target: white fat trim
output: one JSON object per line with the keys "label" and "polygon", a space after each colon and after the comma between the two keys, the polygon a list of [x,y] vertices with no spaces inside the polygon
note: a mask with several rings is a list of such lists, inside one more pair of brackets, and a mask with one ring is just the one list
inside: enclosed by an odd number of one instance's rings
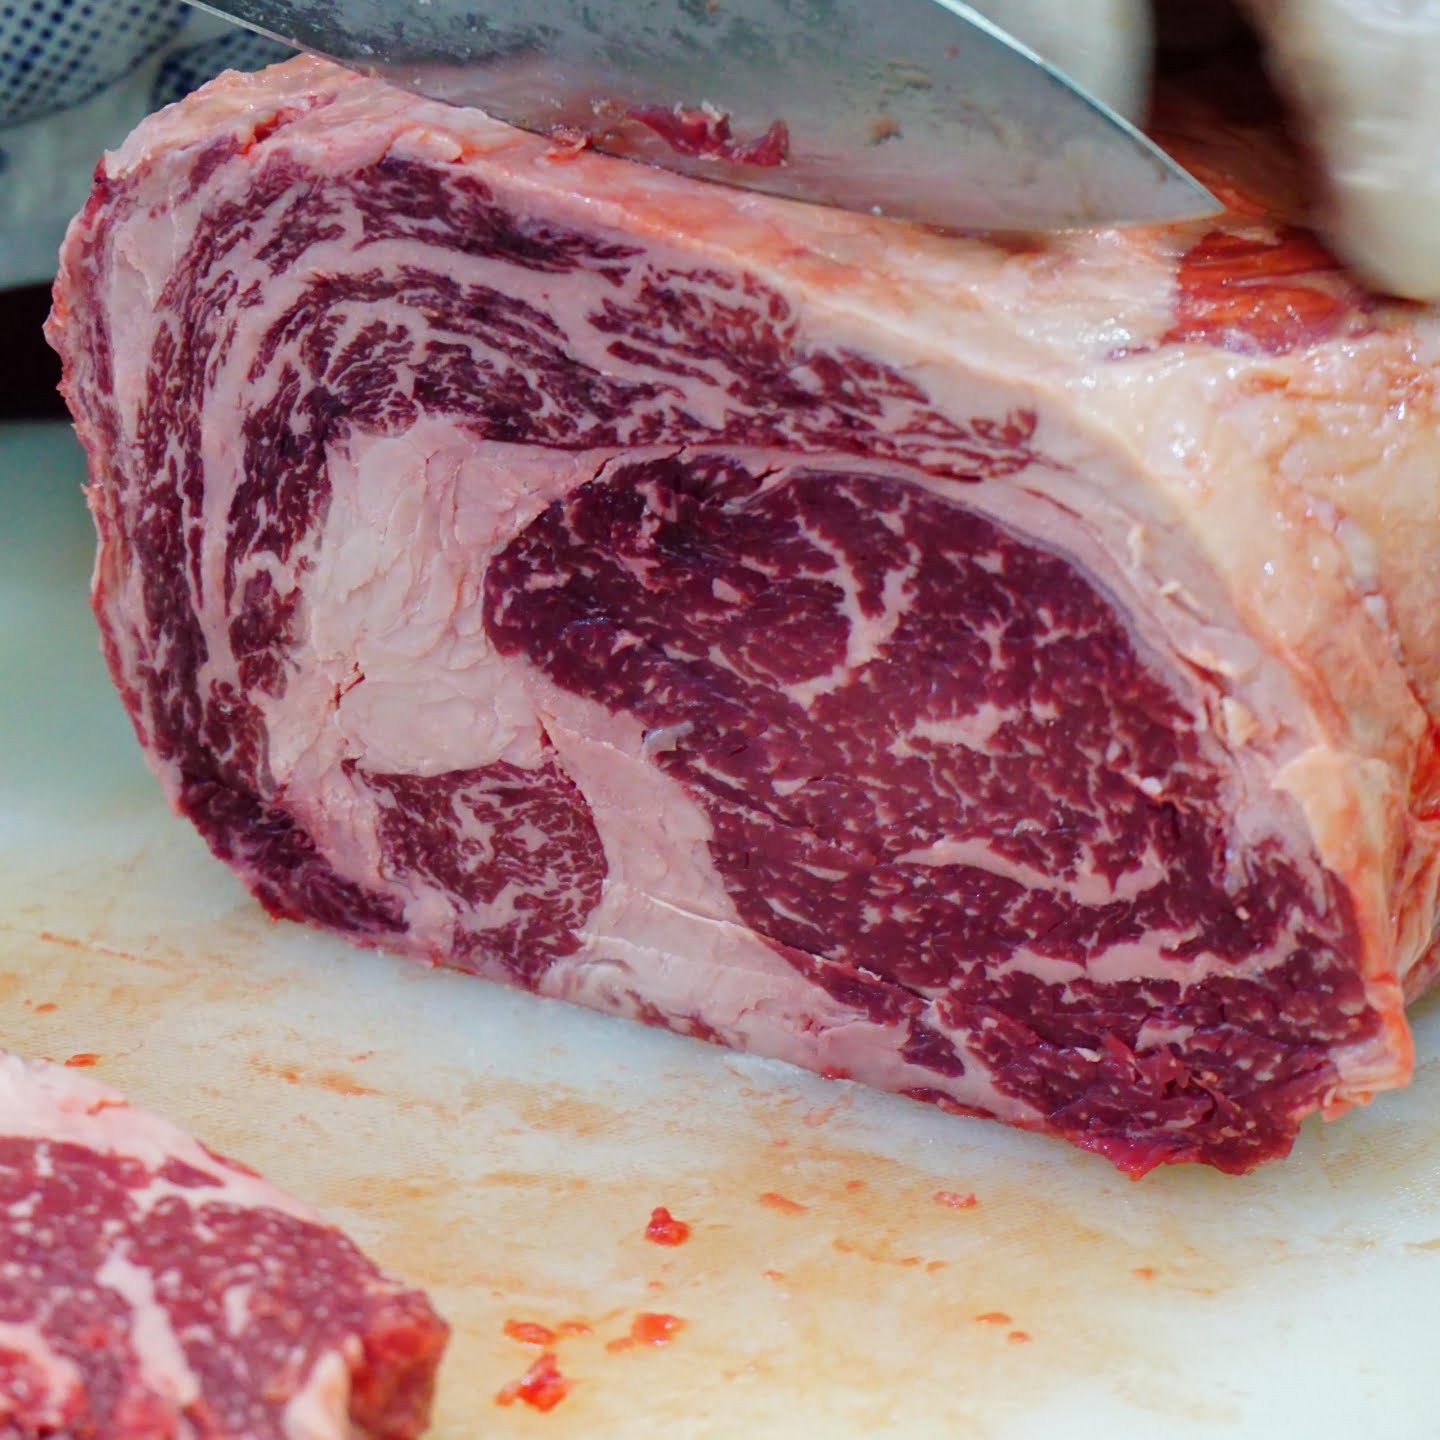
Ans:
{"label": "white fat trim", "polygon": [[1148,849],[1139,868],[1125,873],[1114,883],[1097,874],[1084,874],[1067,879],[1009,859],[994,849],[988,839],[978,838],[958,840],[943,839],[897,856],[893,863],[933,866],[970,866],[1016,882],[1030,889],[1061,891],[1083,905],[1094,905],[1133,898],[1163,879],[1164,871]]}
{"label": "white fat trim", "polygon": [[972,750],[990,754],[989,745],[1000,728],[1018,713],[1013,709],[1003,709],[985,700],[975,710],[963,715],[940,720],[919,717],[905,734],[896,736],[889,748],[898,757],[913,755],[916,751],[912,742],[919,739],[934,745],[962,745]]}
{"label": "white fat trim", "polygon": [[193,1405],[202,1396],[199,1381],[189,1364],[168,1313],[156,1298],[152,1272],[133,1264],[119,1249],[110,1252],[96,1275],[97,1282],[120,1295],[130,1307],[131,1317],[128,1334],[139,1363],[142,1382],[147,1389],[181,1411]]}
{"label": "white fat trim", "polygon": [[222,1307],[227,1329],[231,1336],[237,1338],[241,1336],[250,1323],[251,1313],[251,1302],[255,1288],[253,1282],[246,1281],[233,1284],[227,1287],[222,1296]]}
{"label": "white fat trim", "polygon": [[856,578],[849,560],[838,547],[806,526],[801,529],[811,544],[833,558],[834,567],[825,578],[840,587],[842,595],[841,607],[846,623],[846,654],[830,671],[806,681],[778,687],[781,692],[804,708],[811,708],[816,698],[839,689],[851,680],[857,671],[877,657],[892,637],[908,609],[908,592],[914,573],[914,555],[910,554],[911,565],[905,569],[887,571],[882,588],[882,607],[879,616],[867,615],[861,607]]}
{"label": "white fat trim", "polygon": [[350,1423],[351,1373],[355,1359],[356,1341],[348,1339],[342,1351],[330,1349],[317,1361],[304,1385],[286,1404],[282,1418],[282,1431],[286,1440],[359,1440],[359,1434]]}
{"label": "white fat trim", "polygon": [[[551,967],[540,987],[545,994],[629,1017],[641,1013],[636,996],[666,1016],[682,1022],[693,1015],[709,1026],[731,1047],[816,1071],[837,1071],[866,1084],[893,1092],[922,1087],[1012,1121],[1041,1121],[1034,1109],[998,1090],[984,1062],[969,1048],[965,1037],[952,1035],[967,1073],[953,1078],[907,1061],[900,1052],[908,1037],[908,1026],[883,1024],[858,1016],[801,976],[772,950],[765,962],[769,973],[760,974],[757,954],[737,964],[730,946],[694,950],[694,936],[680,936],[678,950],[629,935],[596,938],[581,957],[570,957]],[[695,985],[697,958],[704,963],[704,984]],[[941,1029],[927,1006],[921,1017]],[[674,933],[667,916],[661,936]]]}

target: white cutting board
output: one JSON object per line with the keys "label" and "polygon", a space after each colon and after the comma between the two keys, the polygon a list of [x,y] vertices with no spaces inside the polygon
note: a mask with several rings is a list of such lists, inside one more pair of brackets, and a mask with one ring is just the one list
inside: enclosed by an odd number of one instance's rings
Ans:
{"label": "white cutting board", "polygon": [[[439,1396],[436,1440],[500,1437],[961,1437],[965,1440],[1225,1436],[1277,1440],[1418,1440],[1440,1432],[1440,1011],[1419,1015],[1415,1086],[1329,1127],[1309,1126],[1292,1159],[1240,1180],[1189,1168],[1134,1183],[1067,1147],[409,964],[268,921],[184,823],[167,814],[105,676],[85,598],[91,543],[78,450],[62,426],[9,426],[0,443],[0,1042],[57,1059],[90,1052],[99,1074],[323,1209],[396,1273],[425,1286],[456,1329]],[[505,1320],[585,1320],[593,1333],[560,1341],[559,1364],[574,1390],[549,1414],[493,1401],[535,1354],[501,1332]],[[666,1348],[606,1349],[641,1310],[679,1315],[686,1325]],[[665,1250],[641,1238],[651,1208],[662,1203],[694,1226],[689,1244]],[[936,1203],[939,1190],[977,1195],[970,1210]]]}

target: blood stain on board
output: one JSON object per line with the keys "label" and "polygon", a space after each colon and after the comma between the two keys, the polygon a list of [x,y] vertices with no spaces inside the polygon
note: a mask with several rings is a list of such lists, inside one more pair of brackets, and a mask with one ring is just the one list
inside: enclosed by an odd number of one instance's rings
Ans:
{"label": "blood stain on board", "polygon": [[757,1197],[760,1204],[785,1214],[799,1214],[807,1212],[810,1207],[775,1191],[767,1191]]}
{"label": "blood stain on board", "polygon": [[1019,1329],[1008,1332],[1006,1337],[1008,1342],[1015,1344],[1029,1343],[1033,1337],[1027,1332]]}
{"label": "blood stain on board", "polygon": [[38,1004],[33,1007],[35,1014],[48,1014],[57,1011],[59,1007],[56,1002],[50,1001]]}
{"label": "blood stain on board", "polygon": [[843,1237],[836,1237],[832,1242],[832,1248],[838,1253],[856,1255],[876,1263],[894,1265],[904,1268],[913,1268],[922,1265],[924,1256],[909,1254],[898,1256],[887,1253],[883,1246],[866,1245]]}
{"label": "blood stain on board", "polygon": [[275,1077],[291,1085],[305,1085],[328,1090],[333,1093],[346,1096],[375,1096],[383,1093],[376,1088],[365,1085],[343,1071],[335,1070],[308,1071],[295,1064],[277,1064],[255,1057],[249,1062],[252,1068],[265,1075]]}
{"label": "blood stain on board", "polygon": [[532,1364],[522,1377],[506,1384],[495,1395],[495,1404],[508,1407],[518,1400],[543,1413],[554,1409],[569,1393],[572,1384],[560,1373],[555,1354],[546,1350]]}
{"label": "blood stain on board", "polygon": [[37,938],[43,942],[53,945],[74,949],[87,949],[85,942],[77,938],[58,934],[48,930],[42,930],[37,933]]}
{"label": "blood stain on board", "polygon": [[[567,1087],[553,1086],[546,1091],[530,1096],[518,1117],[522,1130],[516,1133],[546,1132],[578,1139],[588,1139],[603,1135],[613,1135],[625,1128],[627,1119],[624,1113]],[[492,1104],[499,1090],[493,1081],[487,1080],[485,1086],[477,1091],[476,1098]]]}
{"label": "blood stain on board", "polygon": [[543,1347],[553,1345],[558,1337],[554,1329],[536,1322],[507,1319],[504,1324],[503,1331],[506,1336],[523,1344],[529,1344]]}
{"label": "blood stain on board", "polygon": [[975,1208],[979,1203],[976,1195],[972,1192],[963,1193],[945,1190],[935,1191],[933,1198],[934,1202],[945,1207],[962,1210]]}
{"label": "blood stain on board", "polygon": [[92,1067],[99,1063],[101,1057],[93,1052],[78,1052],[71,1055],[63,1062],[65,1066],[72,1068],[87,1068]]}
{"label": "blood stain on board", "polygon": [[978,1323],[1007,1326],[1013,1324],[1011,1316],[1004,1312],[998,1311],[993,1311],[976,1315],[973,1320]]}
{"label": "blood stain on board", "polygon": [[382,1093],[378,1089],[365,1085],[343,1072],[329,1070],[318,1072],[311,1077],[312,1083],[338,1094],[350,1096],[373,1096]]}
{"label": "blood stain on board", "polygon": [[691,1233],[691,1227],[687,1222],[676,1219],[666,1207],[658,1206],[653,1209],[644,1233],[647,1240],[658,1245],[667,1246],[677,1246],[687,1242]]}

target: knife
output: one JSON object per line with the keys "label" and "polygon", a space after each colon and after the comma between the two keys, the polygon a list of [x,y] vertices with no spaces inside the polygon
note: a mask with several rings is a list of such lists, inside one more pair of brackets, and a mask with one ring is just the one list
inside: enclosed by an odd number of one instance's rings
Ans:
{"label": "knife", "polygon": [[1213,214],[1222,208],[1212,195],[1134,127],[961,0],[191,0],[239,24],[435,100],[475,107],[513,125],[707,179],[786,197],[953,229],[1021,231],[1170,222]]}

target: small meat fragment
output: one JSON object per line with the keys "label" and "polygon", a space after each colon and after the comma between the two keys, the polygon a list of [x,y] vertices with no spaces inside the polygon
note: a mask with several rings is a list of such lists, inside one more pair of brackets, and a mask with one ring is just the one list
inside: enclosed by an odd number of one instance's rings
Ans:
{"label": "small meat fragment", "polygon": [[519,1400],[541,1412],[549,1412],[567,1396],[571,1388],[570,1382],[560,1373],[555,1353],[546,1351],[536,1359],[522,1377],[505,1385],[495,1396],[495,1404],[508,1407]]}
{"label": "small meat fragment", "polygon": [[689,1239],[691,1228],[688,1223],[674,1218],[666,1207],[661,1206],[654,1209],[645,1230],[645,1238],[653,1243],[664,1246],[679,1246]]}
{"label": "small meat fragment", "polygon": [[696,107],[677,105],[672,108],[653,106],[631,108],[627,114],[660,135],[677,153],[763,167],[782,165],[788,159],[790,144],[789,129],[783,121],[774,121],[762,135],[746,141],[732,135],[730,116],[707,104]]}

